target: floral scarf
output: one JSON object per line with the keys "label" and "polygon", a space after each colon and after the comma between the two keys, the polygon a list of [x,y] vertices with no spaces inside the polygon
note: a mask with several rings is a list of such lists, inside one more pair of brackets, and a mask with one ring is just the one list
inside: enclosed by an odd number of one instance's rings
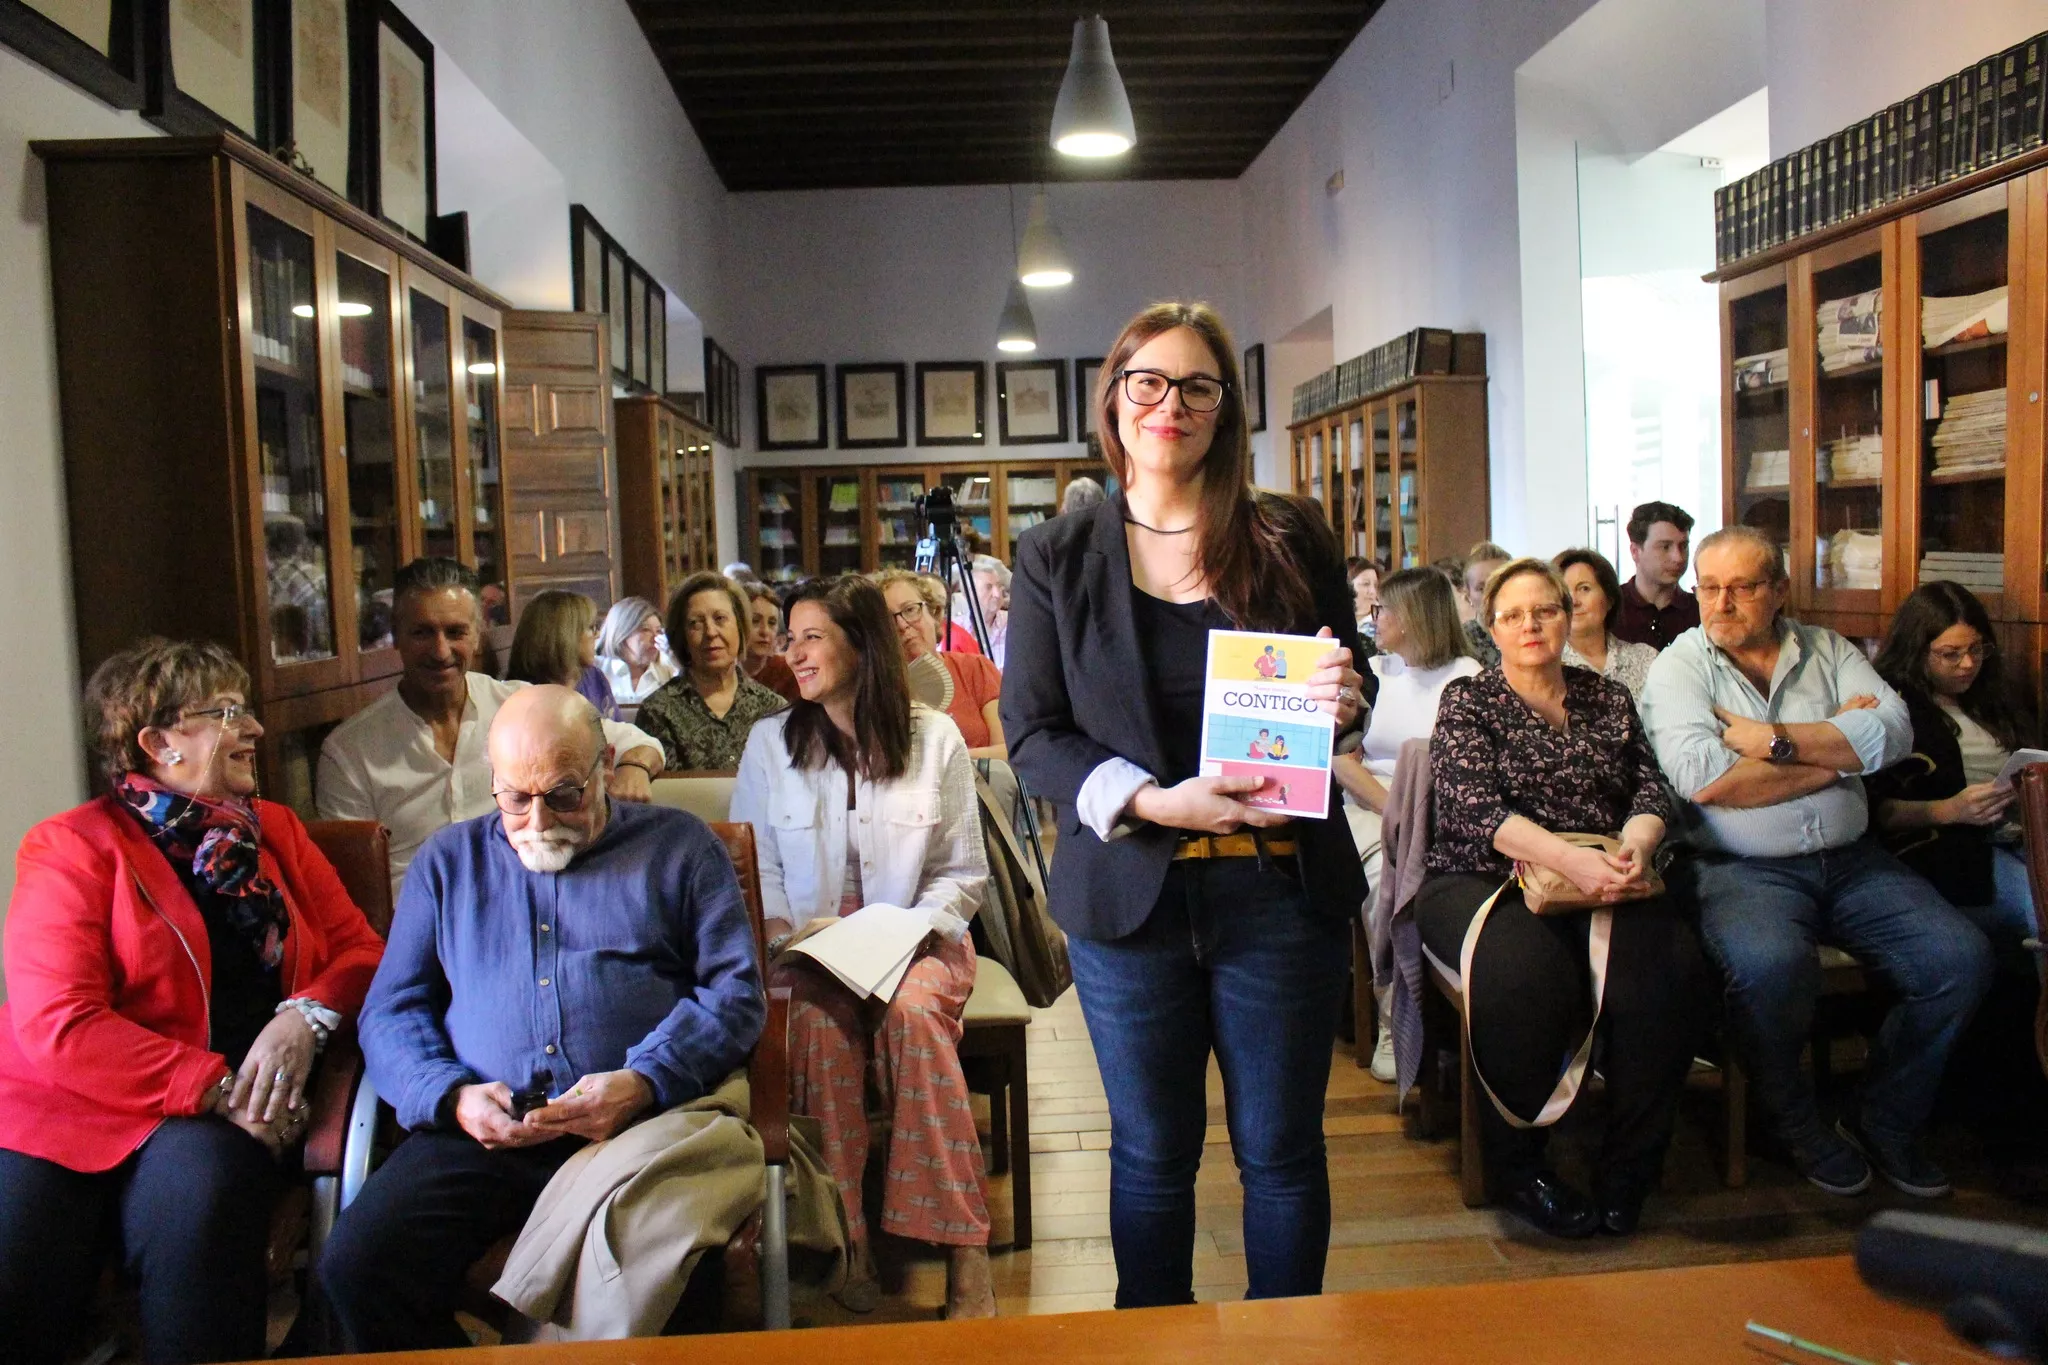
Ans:
{"label": "floral scarf", "polygon": [[144,826],[146,833],[190,885],[210,890],[232,929],[246,939],[266,970],[280,965],[290,919],[281,891],[261,870],[259,855],[260,824],[252,803],[242,799],[212,800],[172,791],[139,774],[129,773],[118,782],[116,795]]}

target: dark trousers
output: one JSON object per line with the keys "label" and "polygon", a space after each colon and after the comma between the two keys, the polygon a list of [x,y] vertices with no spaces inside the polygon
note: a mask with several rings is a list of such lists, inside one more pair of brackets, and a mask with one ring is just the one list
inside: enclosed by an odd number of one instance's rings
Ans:
{"label": "dark trousers", "polygon": [[137,1152],[107,1173],[82,1174],[42,1159],[0,1148],[0,1361],[23,1365],[60,1361],[92,1305],[106,1251],[117,1242],[128,1274],[137,1282],[144,1359],[152,1365],[254,1359],[266,1351],[268,1223],[283,1180],[276,1163],[260,1142],[220,1118],[166,1119]]}
{"label": "dark trousers", "polygon": [[1223,1079],[1227,1124],[1244,1194],[1243,1229],[1251,1298],[1317,1294],[1321,1288],[1332,1217],[1321,1119],[1348,959],[1348,924],[1309,915],[1300,881],[1286,871],[1261,869],[1253,858],[1176,862],[1146,923],[1130,936],[1109,942],[1069,938],[1071,963],[1109,1103],[1111,1122],[1111,1228],[1120,1308],[1193,1302],[1192,1259],[1195,1230],[1195,1185],[1207,1127],[1206,1071],[1213,1050]]}
{"label": "dark trousers", "polygon": [[1784,1141],[1796,1148],[1813,1139],[1822,1126],[1811,1079],[1799,1066],[1821,984],[1816,944],[1834,943],[1888,979],[1901,994],[1875,1039],[1860,1098],[1859,1120],[1868,1131],[1899,1142],[1917,1136],[1929,1117],[1949,1054],[1989,988],[1995,966],[1986,936],[1932,887],[1867,835],[1852,844],[1812,855],[1778,858],[1701,857],[1696,876],[1703,938],[1726,979],[1727,1021],[1751,1074],[1752,1091]]}
{"label": "dark trousers", "polygon": [[[1667,897],[1619,905],[1614,909],[1602,1015],[1599,1065],[1606,1082],[1607,1119],[1598,1166],[1598,1182],[1603,1190],[1641,1194],[1655,1188],[1673,1129],[1677,1100],[1706,1021],[1708,1001],[1704,963],[1692,929]],[[1519,1118],[1532,1119],[1548,1099],[1592,1017],[1587,914],[1536,916],[1527,910],[1518,887],[1510,886],[1500,897],[1476,944],[1469,993],[1473,1057],[1494,1092]],[[1418,892],[1413,909],[1425,946],[1438,959],[1456,968],[1471,919],[1501,879],[1482,875],[1431,875]],[[1543,1169],[1548,1129],[1514,1129],[1483,1096],[1479,1106],[1489,1176],[1503,1188]]]}
{"label": "dark trousers", "polygon": [[489,1151],[464,1132],[422,1131],[403,1140],[339,1218],[317,1269],[317,1283],[348,1353],[462,1347],[471,1343],[453,1319],[468,1268],[501,1238],[517,1233],[555,1171],[583,1145],[580,1139],[564,1138],[531,1148]]}

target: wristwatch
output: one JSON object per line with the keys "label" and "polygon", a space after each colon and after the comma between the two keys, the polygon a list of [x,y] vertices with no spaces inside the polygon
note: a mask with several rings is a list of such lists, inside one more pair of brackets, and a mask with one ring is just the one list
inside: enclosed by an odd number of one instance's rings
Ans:
{"label": "wristwatch", "polygon": [[1793,761],[1796,756],[1796,745],[1790,737],[1786,726],[1782,724],[1772,724],[1773,737],[1769,748],[1768,761],[1774,764],[1784,764]]}

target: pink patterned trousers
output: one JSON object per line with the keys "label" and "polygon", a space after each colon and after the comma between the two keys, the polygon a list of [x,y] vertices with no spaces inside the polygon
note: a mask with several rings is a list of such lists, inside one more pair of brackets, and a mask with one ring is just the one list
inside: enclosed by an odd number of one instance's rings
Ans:
{"label": "pink patterned trousers", "polygon": [[986,1245],[989,1234],[983,1159],[958,1052],[962,1012],[975,978],[975,953],[970,939],[954,944],[940,940],[911,966],[886,1009],[858,999],[825,971],[799,956],[773,967],[770,985],[791,987],[791,1104],[793,1112],[816,1118],[822,1129],[825,1159],[838,1184],[856,1248],[868,1245],[861,1185],[870,1147],[864,1095],[870,1066],[890,1122],[881,1226],[894,1236],[946,1245]]}

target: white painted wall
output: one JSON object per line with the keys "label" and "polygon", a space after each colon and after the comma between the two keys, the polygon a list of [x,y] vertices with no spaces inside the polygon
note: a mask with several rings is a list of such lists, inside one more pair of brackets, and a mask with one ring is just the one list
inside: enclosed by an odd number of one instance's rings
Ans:
{"label": "white painted wall", "polygon": [[[1005,186],[737,194],[729,198],[724,258],[733,287],[744,291],[726,345],[745,370],[745,466],[887,461],[899,458],[893,450],[755,452],[752,369],[761,364],[896,361],[911,367],[907,399],[915,404],[915,362],[1003,358],[993,343],[1014,261]],[[1053,184],[1048,190],[1051,214],[1075,263],[1076,281],[1067,287],[1029,292],[1040,344],[1034,358],[1101,356],[1129,317],[1150,302],[1171,298],[1206,299],[1234,326],[1238,349],[1263,338],[1244,321],[1238,189],[1233,182],[1138,181]],[[1083,444],[1002,447],[998,442],[992,368],[987,446],[916,447],[914,411],[908,415],[905,460],[1079,457]],[[1030,188],[1015,192],[1020,232]]]}
{"label": "white painted wall", "polygon": [[[1766,55],[1770,96],[1770,145],[1773,158],[1787,154],[1879,110],[1985,56],[2048,29],[2048,0],[1771,0],[1767,7]],[[1833,52],[1837,60],[1815,60],[1812,54]]]}

